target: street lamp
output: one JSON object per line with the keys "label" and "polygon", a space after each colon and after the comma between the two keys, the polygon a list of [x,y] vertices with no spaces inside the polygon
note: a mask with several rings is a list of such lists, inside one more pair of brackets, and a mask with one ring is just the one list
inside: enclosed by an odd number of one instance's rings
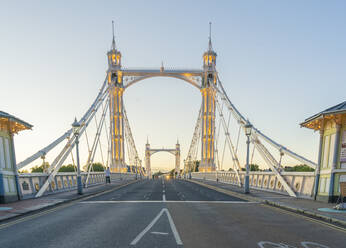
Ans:
{"label": "street lamp", "polygon": [[249,151],[250,141],[250,137],[252,130],[252,126],[248,119],[244,127],[245,129],[245,134],[247,137],[247,147],[246,164],[246,171],[245,178],[244,193],[247,194],[250,192],[249,189]]}
{"label": "street lamp", "polygon": [[76,151],[77,169],[77,190],[78,194],[82,195],[83,193],[82,181],[81,176],[80,168],[79,151],[79,133],[81,126],[75,117],[74,124],[73,122],[72,127],[73,133],[75,137]]}

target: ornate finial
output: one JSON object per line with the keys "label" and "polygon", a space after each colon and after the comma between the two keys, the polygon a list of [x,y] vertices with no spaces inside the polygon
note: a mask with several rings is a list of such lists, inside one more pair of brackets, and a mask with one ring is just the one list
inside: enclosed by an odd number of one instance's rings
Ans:
{"label": "ornate finial", "polygon": [[211,34],[211,27],[212,23],[210,21],[209,23],[209,45],[208,50],[211,51],[212,51],[212,47]]}
{"label": "ornate finial", "polygon": [[147,137],[147,144],[149,144],[148,135]]}
{"label": "ornate finial", "polygon": [[114,26],[114,22],[112,19],[112,37],[113,35],[112,42],[112,49],[115,50],[116,49],[115,40],[115,35]]}

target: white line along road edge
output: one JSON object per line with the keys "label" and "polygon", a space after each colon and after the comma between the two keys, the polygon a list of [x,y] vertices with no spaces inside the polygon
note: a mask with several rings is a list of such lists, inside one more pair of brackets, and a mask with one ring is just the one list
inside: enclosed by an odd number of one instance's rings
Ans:
{"label": "white line along road edge", "polygon": [[150,204],[161,203],[165,202],[166,203],[179,203],[183,204],[190,203],[194,203],[198,204],[202,203],[211,204],[261,204],[258,202],[236,201],[194,201],[170,200],[166,200],[164,197],[164,200],[143,200],[123,201],[117,201],[113,200],[105,201],[87,201],[79,202],[79,204],[108,204],[127,203],[146,203]]}
{"label": "white line along road edge", "polygon": [[183,244],[176,228],[172,218],[167,208],[163,208],[160,212],[150,223],[142,232],[138,234],[136,238],[129,244],[132,245],[136,245],[145,234],[150,230],[163,214],[164,213],[166,213],[169,221],[170,226],[177,244],[178,245],[183,245]]}

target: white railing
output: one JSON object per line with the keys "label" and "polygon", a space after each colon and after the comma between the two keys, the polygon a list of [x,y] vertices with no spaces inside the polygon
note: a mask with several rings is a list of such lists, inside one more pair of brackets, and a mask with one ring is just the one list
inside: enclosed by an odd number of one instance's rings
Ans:
{"label": "white railing", "polygon": [[[34,198],[36,194],[42,186],[46,180],[49,174],[43,173],[24,173],[19,175],[19,183],[22,195],[24,199],[30,198]],[[45,194],[45,195],[58,193],[66,191],[75,190],[77,187],[77,178],[76,173],[70,172],[60,172],[55,176],[54,181],[51,182]],[[105,184],[105,172],[90,172],[89,178],[87,182],[87,186],[93,186],[103,184]],[[121,180],[133,180],[137,177],[135,173],[111,173],[111,181],[115,182]],[[88,172],[82,172],[81,174],[83,184],[86,180]]]}
{"label": "white railing", "polygon": [[[312,198],[313,194],[314,182],[315,176],[314,172],[281,172],[281,174],[293,190],[296,193],[297,197],[306,198]],[[274,192],[281,194],[288,195],[281,183],[273,172],[259,172],[250,172],[249,183],[250,181],[250,188],[267,191]],[[203,179],[213,181],[219,180],[217,181],[221,182],[239,186],[237,176],[235,172],[227,171],[219,171],[217,172],[197,172],[191,173],[192,179]],[[244,184],[245,172],[241,171],[239,174],[242,185]]]}

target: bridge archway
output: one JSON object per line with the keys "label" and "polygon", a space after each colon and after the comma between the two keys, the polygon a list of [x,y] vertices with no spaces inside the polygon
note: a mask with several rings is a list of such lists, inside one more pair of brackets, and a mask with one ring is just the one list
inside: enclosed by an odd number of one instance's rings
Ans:
{"label": "bridge archway", "polygon": [[145,163],[147,175],[150,179],[152,175],[151,170],[151,159],[150,161],[151,155],[152,155],[159,152],[167,152],[175,156],[175,173],[178,174],[179,174],[180,170],[180,145],[178,141],[174,149],[166,149],[164,148],[160,149],[156,149],[150,148],[150,143],[149,145],[148,139],[145,148]]}

